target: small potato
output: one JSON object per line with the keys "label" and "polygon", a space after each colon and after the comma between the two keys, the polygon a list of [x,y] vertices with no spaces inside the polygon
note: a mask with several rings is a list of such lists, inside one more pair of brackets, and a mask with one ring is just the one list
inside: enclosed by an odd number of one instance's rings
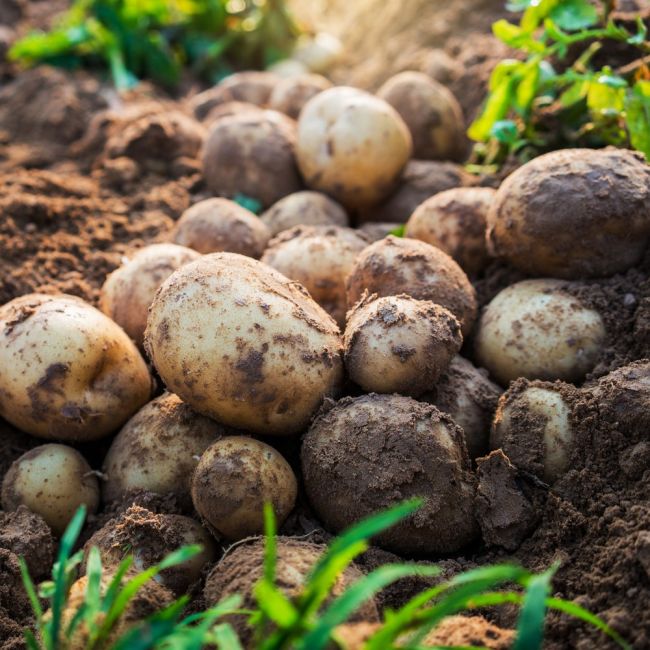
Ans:
{"label": "small potato", "polygon": [[58,444],[46,444],[33,449],[22,456],[12,464],[2,483],[2,508],[8,511],[15,511],[20,505],[24,505],[42,517],[57,537],[62,535],[79,506],[85,505],[89,513],[95,513],[99,504],[100,493],[98,481],[91,468],[81,454],[73,448]]}
{"label": "small potato", "polygon": [[269,102],[269,107],[285,114],[294,119],[297,119],[305,103],[320,92],[332,87],[332,83],[324,76],[316,74],[306,74],[298,76],[294,76],[283,79],[276,84],[271,95]]}
{"label": "small potato", "polygon": [[444,191],[433,196],[416,208],[406,225],[405,236],[423,241],[440,248],[452,256],[469,275],[476,275],[483,270],[488,260],[486,245],[486,225],[487,213],[496,193],[493,188],[461,187]]}
{"label": "small potato", "polygon": [[272,237],[283,231],[299,225],[330,225],[344,227],[348,226],[348,217],[343,207],[327,196],[318,192],[305,190],[291,194],[281,199],[264,212],[260,217],[270,230]]}
{"label": "small potato", "polygon": [[579,382],[594,367],[603,349],[606,334],[603,319],[597,312],[585,306],[576,298],[565,291],[567,284],[557,280],[541,279],[519,282],[501,291],[486,307],[481,317],[475,342],[476,358],[503,386],[518,378],[553,380],[559,379],[570,382]]}
{"label": "small potato", "polygon": [[370,242],[356,230],[334,226],[297,226],[280,234],[272,240],[261,261],[274,268],[287,277],[301,283],[309,292],[312,298],[336,320],[340,327],[344,327],[347,308],[345,283],[357,256]]}
{"label": "small potato", "polygon": [[167,387],[195,410],[227,425],[264,435],[291,435],[302,431],[325,397],[337,393],[342,380],[341,342],[338,328],[329,315],[313,301],[304,288],[262,263],[236,254],[218,253],[205,256],[175,272],[161,287],[151,308],[144,344]]}
{"label": "small potato", "polygon": [[359,302],[349,314],[344,339],[344,360],[350,378],[367,392],[396,393],[417,397],[432,387],[447,368],[452,358],[463,344],[459,321],[446,309],[429,301],[419,301],[405,295],[376,298],[371,296]]}
{"label": "small potato", "polygon": [[102,494],[105,502],[119,501],[132,492],[143,490],[162,495],[173,494],[184,508],[191,508],[191,477],[202,453],[214,442],[224,435],[232,435],[233,431],[208,418],[197,414],[174,394],[166,393],[146,405],[131,418],[114,439],[104,461],[103,472],[106,478],[103,484]]}
{"label": "small potato", "polygon": [[275,111],[264,111],[263,113],[247,112],[220,119],[213,123],[203,151],[203,173],[206,184],[210,191],[216,195],[232,198],[241,195],[257,200],[266,208],[285,196],[302,189],[302,181],[299,174],[294,154],[296,137],[295,123],[287,117]]}
{"label": "small potato", "polygon": [[363,295],[364,291],[382,296],[406,294],[418,300],[428,300],[447,308],[460,321],[464,337],[470,332],[476,318],[477,310],[475,291],[464,272],[453,259],[441,250],[428,244],[412,239],[395,237],[391,235],[368,246],[357,258],[347,282],[347,298],[349,306],[355,304]]}
{"label": "small potato", "polygon": [[273,507],[277,522],[281,525],[294,507],[297,494],[297,480],[289,464],[273,447],[254,439],[241,436],[225,437],[210,446],[202,455],[192,479],[192,498],[196,510],[207,523],[218,538],[235,541],[264,532],[264,503],[269,502]]}
{"label": "small potato", "polygon": [[62,294],[54,296],[30,293],[0,307],[0,415],[19,429],[41,438],[69,441],[87,441],[99,439],[118,429],[139,408],[148,401],[152,390],[152,380],[145,362],[134,344],[123,330],[105,315],[79,298]]}
{"label": "small potato", "polygon": [[459,61],[451,56],[443,49],[436,48],[430,50],[426,55],[422,67],[422,71],[430,77],[441,84],[448,85],[452,83],[461,77],[465,70],[463,64]]}
{"label": "small potato", "polygon": [[443,85],[422,72],[406,71],[391,77],[377,90],[377,96],[389,103],[399,113],[410,130],[413,141],[413,156],[418,159],[460,160],[467,145],[464,134],[464,120],[462,110],[454,95]]}
{"label": "small potato", "polygon": [[233,201],[222,198],[213,198],[201,201],[186,210],[176,224],[172,236],[174,242],[202,253],[223,252],[231,252],[259,259],[270,240],[270,234],[265,224],[253,213]]}
{"label": "small potato", "polygon": [[244,113],[261,115],[264,111],[264,109],[254,104],[243,102],[232,101],[214,106],[203,119],[203,123],[209,130],[214,123],[220,119],[227,117],[240,115]]}
{"label": "small potato", "polygon": [[328,193],[349,209],[372,205],[385,197],[395,185],[411,154],[412,146],[410,133],[398,113],[384,101],[363,91],[347,87],[334,87],[318,94],[303,107],[298,123],[297,160],[308,187]]}
{"label": "small potato", "polygon": [[99,304],[101,311],[115,321],[141,348],[147,321],[148,309],[159,286],[175,270],[185,264],[198,258],[199,254],[189,248],[172,244],[163,243],[150,245],[137,251],[132,257],[108,276],[101,290]]}

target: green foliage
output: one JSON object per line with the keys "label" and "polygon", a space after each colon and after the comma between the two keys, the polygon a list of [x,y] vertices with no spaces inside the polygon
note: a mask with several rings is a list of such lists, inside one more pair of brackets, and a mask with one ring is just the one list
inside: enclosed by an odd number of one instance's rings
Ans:
{"label": "green foliage", "polygon": [[147,78],[166,86],[173,86],[179,82],[184,65],[212,83],[236,69],[264,67],[288,55],[300,30],[287,11],[283,0],[75,0],[69,10],[60,17],[55,27],[49,33],[34,32],[19,40],[9,51],[9,58],[30,65],[46,63],[67,68],[94,67],[109,69],[115,85],[120,89],[130,88],[141,78]]}
{"label": "green foliage", "polygon": [[[573,146],[630,146],[650,157],[650,69],[647,55],[650,51],[646,26],[639,18],[633,30],[613,20],[610,14],[610,2],[601,2],[601,9],[588,0],[519,0],[508,5],[511,10],[523,12],[518,25],[502,19],[493,24],[493,32],[498,39],[521,54],[521,59],[504,59],[493,70],[489,83],[489,94],[481,113],[469,127],[468,136],[480,144],[475,146],[475,161],[486,165],[499,164],[513,154],[524,160],[549,150]],[[629,62],[617,69],[592,63],[598,53],[607,55],[611,51],[624,52]]]}

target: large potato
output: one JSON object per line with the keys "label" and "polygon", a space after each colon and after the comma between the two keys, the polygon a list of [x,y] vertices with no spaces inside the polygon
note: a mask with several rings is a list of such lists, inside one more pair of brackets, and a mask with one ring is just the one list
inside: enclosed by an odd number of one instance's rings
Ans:
{"label": "large potato", "polygon": [[149,399],[152,389],[152,380],[145,362],[127,334],[105,315],[79,298],[66,295],[29,294],[13,300],[0,308],[0,415],[20,429],[41,438],[74,441],[97,440],[116,430],[141,406]]}
{"label": "large potato", "polygon": [[145,345],[158,371],[168,387],[198,412],[213,417],[222,423],[261,434],[287,435],[301,432],[325,396],[335,393],[342,379],[341,341],[337,325],[309,296],[305,289],[266,265],[246,257],[228,253],[218,253],[206,256],[178,270],[162,285],[151,308],[145,340]]}
{"label": "large potato", "polygon": [[358,208],[376,203],[386,196],[395,185],[411,154],[412,146],[410,133],[398,113],[384,101],[361,90],[345,87],[335,87],[318,94],[303,107],[298,123],[297,157],[300,169],[308,185],[331,195],[348,208]]}
{"label": "large potato", "polygon": [[580,149],[555,151],[536,158],[512,173],[499,188],[488,216],[488,240],[495,254],[529,275],[573,279],[608,276],[627,269],[641,260],[650,238],[650,168],[641,154],[617,148],[607,148],[602,150]]}
{"label": "large potato", "polygon": [[288,77],[279,81],[275,86],[269,100],[269,104],[270,108],[286,114],[296,120],[306,102],[319,93],[333,86],[327,78],[317,74],[305,74]]}

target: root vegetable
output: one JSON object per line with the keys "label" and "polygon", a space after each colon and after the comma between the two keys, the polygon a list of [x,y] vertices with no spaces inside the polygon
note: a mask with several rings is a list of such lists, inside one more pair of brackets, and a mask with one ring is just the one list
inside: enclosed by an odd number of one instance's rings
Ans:
{"label": "root vegetable", "polygon": [[285,114],[294,119],[297,119],[304,105],[313,97],[325,90],[332,87],[332,83],[327,78],[317,74],[306,74],[302,75],[288,77],[279,81],[275,86],[269,100],[269,107]]}
{"label": "root vegetable", "polygon": [[304,65],[311,71],[317,73],[327,72],[331,67],[335,65],[340,58],[343,51],[343,46],[339,39],[335,36],[327,32],[319,32],[312,37],[306,35],[300,38],[293,54],[293,58]]}

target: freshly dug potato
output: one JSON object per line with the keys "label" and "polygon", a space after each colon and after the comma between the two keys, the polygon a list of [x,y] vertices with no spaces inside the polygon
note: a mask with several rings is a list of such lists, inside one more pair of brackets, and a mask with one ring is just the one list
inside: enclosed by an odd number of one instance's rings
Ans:
{"label": "freshly dug potato", "polygon": [[335,226],[297,226],[281,233],[271,241],[261,260],[287,277],[301,283],[309,292],[312,298],[336,320],[340,327],[344,327],[347,308],[345,282],[359,253],[369,244],[368,240],[356,230]]}
{"label": "freshly dug potato", "polygon": [[496,192],[493,188],[459,187],[436,194],[417,207],[406,224],[405,236],[423,241],[440,248],[449,254],[469,275],[476,275],[483,270],[488,260],[486,245],[486,224],[487,214]]}
{"label": "freshly dug potato", "polygon": [[169,388],[198,412],[212,417],[225,424],[260,434],[288,435],[300,432],[325,397],[336,393],[342,380],[341,340],[336,324],[309,296],[303,288],[261,262],[231,253],[219,253],[206,256],[178,270],[162,285],[151,308],[144,344],[159,373]]}
{"label": "freshly dug potato", "polygon": [[66,295],[29,294],[13,300],[0,308],[0,415],[23,431],[42,438],[69,441],[86,441],[99,439],[118,429],[135,411],[148,401],[152,388],[152,380],[145,362],[127,334],[105,315],[79,298]]}
{"label": "freshly dug potato", "polygon": [[325,77],[314,73],[288,77],[279,81],[275,86],[269,100],[269,107],[285,114],[296,120],[306,102],[319,93],[327,89],[332,87],[332,83]]}
{"label": "freshly dug potato", "polygon": [[265,224],[253,213],[233,201],[223,198],[212,198],[198,202],[186,210],[176,224],[172,236],[174,242],[204,254],[215,252],[231,252],[259,259],[265,249],[271,236]]}
{"label": "freshly dug potato", "polygon": [[446,309],[429,301],[418,301],[406,295],[377,298],[373,295],[361,300],[349,313],[344,339],[344,360],[350,378],[367,392],[396,393],[417,397],[431,388],[445,371],[454,355],[459,351],[463,340],[458,320]]}
{"label": "freshly dug potato", "polygon": [[602,317],[595,311],[583,305],[579,300],[563,290],[567,284],[557,280],[541,279],[519,282],[504,289],[488,304],[481,317],[475,342],[476,357],[499,383],[505,385],[519,377],[550,380],[559,379],[570,382],[579,382],[594,367],[603,348],[606,333]]}
{"label": "freshly dug potato", "polygon": [[261,221],[265,223],[271,232],[271,236],[275,236],[283,231],[299,225],[330,225],[344,227],[348,226],[348,217],[343,207],[327,196],[318,192],[305,190],[291,194],[281,199],[273,205],[260,216]]}
{"label": "freshly dug potato", "polygon": [[198,258],[200,254],[186,247],[173,244],[164,243],[150,245],[139,250],[121,266],[108,276],[101,290],[99,304],[101,311],[118,324],[138,345],[142,346],[149,307],[159,286],[171,273],[185,264]]}
{"label": "freshly dug potato", "polygon": [[347,299],[349,305],[354,305],[363,295],[364,291],[382,296],[406,294],[418,300],[428,300],[446,308],[460,321],[464,337],[470,332],[477,315],[477,307],[475,291],[464,272],[453,259],[441,250],[426,243],[411,239],[389,236],[368,246],[357,258],[347,281]]}
{"label": "freshly dug potato", "polygon": [[609,276],[624,271],[640,261],[650,239],[650,168],[641,154],[622,149],[609,147],[601,150],[573,149],[551,152],[530,161],[511,174],[499,188],[488,216],[488,241],[493,253],[529,275],[573,279]]}
{"label": "freshly dug potato", "polygon": [[94,513],[98,507],[100,495],[98,481],[91,468],[81,454],[73,448],[58,444],[46,444],[33,449],[22,456],[12,464],[2,483],[2,508],[8,511],[16,510],[20,505],[24,505],[34,512],[42,516],[55,535],[60,536],[80,505],[84,504],[90,513]]}
{"label": "freshly dug potato", "polygon": [[172,393],[166,393],[147,404],[131,418],[114,439],[104,460],[103,471],[106,477],[101,491],[105,502],[121,501],[129,493],[141,490],[163,495],[173,494],[184,508],[191,508],[191,479],[200,457],[207,448],[222,436],[232,434],[233,430],[229,429],[209,418],[199,415]]}
{"label": "freshly dug potato", "polygon": [[244,113],[251,113],[259,115],[264,112],[264,109],[254,104],[243,102],[232,101],[214,106],[207,114],[204,118],[203,122],[206,128],[210,129],[214,123],[220,119],[236,115],[240,115]]}
{"label": "freshly dug potato", "polygon": [[293,508],[297,494],[297,480],[289,464],[274,448],[255,439],[241,436],[232,436],[221,439],[208,448],[201,457],[192,479],[192,498],[196,510],[207,523],[218,538],[235,541],[264,532],[264,502],[270,503],[273,507],[278,525],[282,524]]}
{"label": "freshly dug potato", "polygon": [[412,152],[411,134],[398,113],[384,101],[363,91],[347,87],[334,87],[315,96],[303,107],[298,123],[297,156],[300,169],[308,186],[331,195],[346,207],[352,209],[375,204],[385,197],[395,185]]}
{"label": "freshly dug potato", "polygon": [[403,396],[370,394],[355,398],[343,398],[315,419],[303,441],[301,456],[304,484],[310,503],[328,530],[336,533],[365,517],[407,498],[418,496],[424,498],[424,504],[417,512],[374,538],[379,546],[396,553],[410,555],[431,555],[458,551],[474,539],[478,529],[473,513],[475,478],[471,472],[462,430],[447,416],[433,406]]}
{"label": "freshly dug potato", "polygon": [[406,71],[391,77],[377,90],[377,96],[389,103],[400,115],[410,130],[413,141],[413,156],[418,159],[460,160],[466,148],[463,113],[459,103],[449,89],[422,72]]}
{"label": "freshly dug potato", "polygon": [[210,191],[217,195],[233,198],[240,194],[258,201],[266,208],[285,196],[302,189],[302,182],[297,167],[294,153],[296,140],[295,123],[287,117],[275,111],[266,111],[259,113],[247,112],[220,119],[213,123],[203,153],[203,173],[206,184]]}

